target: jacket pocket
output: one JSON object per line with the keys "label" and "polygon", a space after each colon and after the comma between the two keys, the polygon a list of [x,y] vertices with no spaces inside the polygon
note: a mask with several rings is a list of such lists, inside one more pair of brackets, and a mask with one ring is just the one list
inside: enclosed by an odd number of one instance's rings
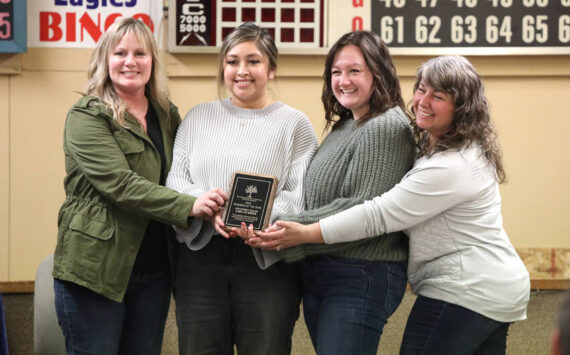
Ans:
{"label": "jacket pocket", "polygon": [[130,169],[139,173],[140,166],[144,166],[145,162],[145,145],[143,139],[132,134],[124,129],[112,132],[118,144],[120,149],[123,153],[127,162],[129,165]]}
{"label": "jacket pocket", "polygon": [[[68,264],[73,272],[80,274],[82,279],[86,279],[94,283],[100,283],[103,279],[102,275],[105,269],[104,264],[108,262],[116,243],[115,232],[115,228],[111,220],[106,219],[105,210],[101,210],[99,214],[88,216],[81,214],[75,214],[72,216],[64,237],[64,245],[69,259]],[[101,217],[96,220],[92,217]]]}
{"label": "jacket pocket", "polygon": [[144,144],[142,140],[134,136],[130,133],[124,130],[118,130],[113,132],[113,134],[121,150],[125,155],[137,153],[144,151]]}
{"label": "jacket pocket", "polygon": [[105,222],[95,220],[89,217],[77,214],[73,216],[71,220],[69,225],[69,229],[75,231],[83,233],[91,237],[96,238],[102,240],[108,240],[113,236],[114,232],[114,227]]}

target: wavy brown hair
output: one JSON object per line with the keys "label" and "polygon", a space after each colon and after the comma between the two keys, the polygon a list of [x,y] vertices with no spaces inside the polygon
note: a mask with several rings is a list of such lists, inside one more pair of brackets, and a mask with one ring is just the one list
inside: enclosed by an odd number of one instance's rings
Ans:
{"label": "wavy brown hair", "polygon": [[422,81],[436,90],[448,93],[452,96],[455,108],[451,125],[449,131],[440,136],[433,146],[429,145],[428,133],[417,126],[416,119],[412,117],[412,125],[415,137],[420,149],[420,155],[429,156],[434,153],[452,149],[461,149],[477,142],[481,147],[485,157],[496,170],[498,180],[500,184],[506,181],[506,175],[503,167],[501,150],[498,143],[496,131],[491,121],[489,110],[489,103],[486,97],[481,77],[471,63],[465,58],[461,56],[441,56],[430,60],[422,64],[418,69],[414,89],[414,93]]}
{"label": "wavy brown hair", "polygon": [[333,130],[346,120],[352,118],[352,112],[340,104],[333,93],[331,81],[333,62],[336,54],[344,47],[348,45],[353,45],[359,48],[364,56],[365,62],[373,77],[373,90],[370,99],[370,111],[355,123],[361,124],[391,108],[398,106],[405,112],[405,105],[401,93],[400,85],[393,62],[387,47],[376,33],[368,31],[355,31],[343,35],[330,49],[325,60],[325,68],[323,76],[324,81],[322,94],[321,98],[325,109],[326,130],[331,126]]}
{"label": "wavy brown hair", "polygon": [[83,95],[92,95],[98,97],[105,106],[113,112],[114,119],[122,126],[127,126],[124,116],[127,109],[126,104],[118,95],[110,78],[109,71],[109,56],[123,37],[128,34],[134,34],[140,44],[152,55],[152,66],[150,78],[145,87],[146,94],[151,96],[167,114],[169,120],[170,110],[169,93],[167,83],[167,79],[160,64],[158,50],[153,34],[144,22],[130,17],[125,17],[118,20],[101,36],[91,57],[88,69],[88,80],[83,91]]}

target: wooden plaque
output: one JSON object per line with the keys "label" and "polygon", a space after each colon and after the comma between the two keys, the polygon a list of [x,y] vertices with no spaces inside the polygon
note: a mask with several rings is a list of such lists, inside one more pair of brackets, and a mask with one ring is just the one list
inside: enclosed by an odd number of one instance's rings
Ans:
{"label": "wooden plaque", "polygon": [[226,203],[223,215],[223,220],[227,230],[231,230],[231,227],[241,228],[241,222],[245,222],[248,227],[252,223],[254,230],[263,230],[268,226],[274,199],[278,183],[278,179],[272,176],[262,175],[243,172],[236,172],[233,176],[230,190],[229,199]]}

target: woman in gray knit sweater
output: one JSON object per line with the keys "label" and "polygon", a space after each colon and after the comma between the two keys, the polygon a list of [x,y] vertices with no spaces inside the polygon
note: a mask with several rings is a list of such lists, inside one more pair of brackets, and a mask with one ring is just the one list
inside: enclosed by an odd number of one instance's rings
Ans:
{"label": "woman in gray knit sweater", "polygon": [[[308,168],[305,183],[306,211],[296,215],[279,215],[279,219],[309,224],[358,204],[391,189],[414,164],[414,144],[394,65],[387,49],[378,36],[370,32],[351,32],[340,38],[331,49],[326,59],[322,99],[326,114],[327,127],[332,126],[332,130],[323,142]],[[385,323],[401,302],[406,286],[406,265],[408,254],[408,239],[401,233],[392,233],[384,237],[332,245],[302,245],[280,251],[289,262],[300,261],[304,284],[303,305],[305,320],[317,354],[375,354]],[[256,245],[257,238],[252,238],[249,244]]]}
{"label": "woman in gray knit sweater", "polygon": [[393,189],[373,199],[307,226],[289,222],[277,222],[283,229],[278,232],[279,238],[260,246],[272,249],[306,243],[324,243],[332,245],[371,238],[390,232],[404,230],[410,241],[408,276],[412,291],[418,295],[409,316],[403,337],[400,355],[422,354],[427,355],[485,354],[502,355],[506,353],[507,336],[510,323],[525,319],[530,287],[529,274],[503,228],[499,185],[505,178],[500,149],[489,111],[489,104],[480,75],[466,58],[459,56],[444,56],[431,59],[418,68],[412,104],[415,115],[412,126],[421,152],[413,167]]}

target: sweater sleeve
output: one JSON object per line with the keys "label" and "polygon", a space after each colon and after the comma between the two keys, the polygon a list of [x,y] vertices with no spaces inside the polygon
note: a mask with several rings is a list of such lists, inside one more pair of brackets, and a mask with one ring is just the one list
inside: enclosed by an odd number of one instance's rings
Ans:
{"label": "sweater sleeve", "polygon": [[[190,127],[192,116],[195,110],[191,110],[186,116],[179,127],[176,135],[173,152],[173,162],[166,181],[166,186],[184,194],[198,197],[205,193],[205,192],[195,184],[190,172],[190,162],[192,155],[190,139]],[[213,228],[210,223],[204,223],[203,218],[192,217],[187,228],[180,228],[174,227],[180,239],[185,240],[189,246],[200,250],[207,241],[202,241],[198,240],[199,235],[209,235],[213,233]]]}
{"label": "sweater sleeve", "polygon": [[173,162],[166,181],[166,186],[182,193],[195,196],[205,193],[194,184],[190,171],[189,163],[191,158],[190,129],[191,112],[189,112],[185,119],[180,125],[177,132],[174,145],[173,154]]}
{"label": "sweater sleeve", "polygon": [[[275,199],[271,215],[271,221],[274,221],[281,213],[289,213],[293,214],[300,213],[304,208],[304,181],[307,169],[318,145],[317,139],[311,124],[307,117],[303,115],[302,119],[298,122],[294,129],[291,144],[289,148],[290,152],[290,163],[286,170],[282,188],[278,193]],[[275,251],[252,248],[252,251],[257,262],[261,269],[266,269],[282,258],[281,253]]]}
{"label": "sweater sleeve", "polygon": [[381,194],[393,187],[411,167],[413,163],[413,145],[409,128],[404,122],[389,117],[379,117],[368,123],[356,138],[357,142],[347,173],[341,186],[340,195],[329,203],[316,209],[306,211],[296,216],[291,216],[290,219],[305,224],[314,223],[325,217],[329,216],[356,205]]}
{"label": "sweater sleeve", "polygon": [[321,229],[325,243],[330,244],[358,240],[413,227],[460,203],[473,194],[477,188],[478,180],[473,178],[472,167],[455,152],[452,157],[440,155],[427,159],[410,171],[402,181],[387,193],[344,211],[336,215],[325,218],[320,221]]}
{"label": "sweater sleeve", "polygon": [[[308,210],[297,216],[292,216],[291,220],[306,224],[314,223],[325,217],[329,216],[356,205],[381,194],[393,187],[412,166],[414,158],[414,147],[409,126],[402,120],[393,116],[393,113],[387,113],[370,122],[362,129],[358,130],[359,136],[355,137],[356,145],[338,197],[327,204],[312,210]],[[283,251],[285,260],[292,261],[300,260],[305,256],[320,253],[330,253],[350,246],[347,245],[328,245],[304,244]]]}
{"label": "sweater sleeve", "polygon": [[293,135],[289,149],[290,153],[290,164],[286,169],[284,181],[282,183],[282,188],[278,193],[274,201],[271,220],[275,220],[276,216],[283,214],[296,214],[301,212],[304,208],[304,181],[307,168],[317,148],[317,139],[311,124],[306,116],[302,116],[304,117],[298,122],[293,131]]}
{"label": "sweater sleeve", "polygon": [[[161,222],[183,226],[187,225],[188,213],[196,199],[190,196],[182,195],[148,180],[131,169],[123,151],[113,135],[108,121],[98,116],[100,111],[93,107],[75,107],[70,112],[66,121],[64,136],[65,153],[70,155],[86,178],[97,191],[112,203],[123,209],[142,214]],[[133,145],[132,149],[141,149]]]}

